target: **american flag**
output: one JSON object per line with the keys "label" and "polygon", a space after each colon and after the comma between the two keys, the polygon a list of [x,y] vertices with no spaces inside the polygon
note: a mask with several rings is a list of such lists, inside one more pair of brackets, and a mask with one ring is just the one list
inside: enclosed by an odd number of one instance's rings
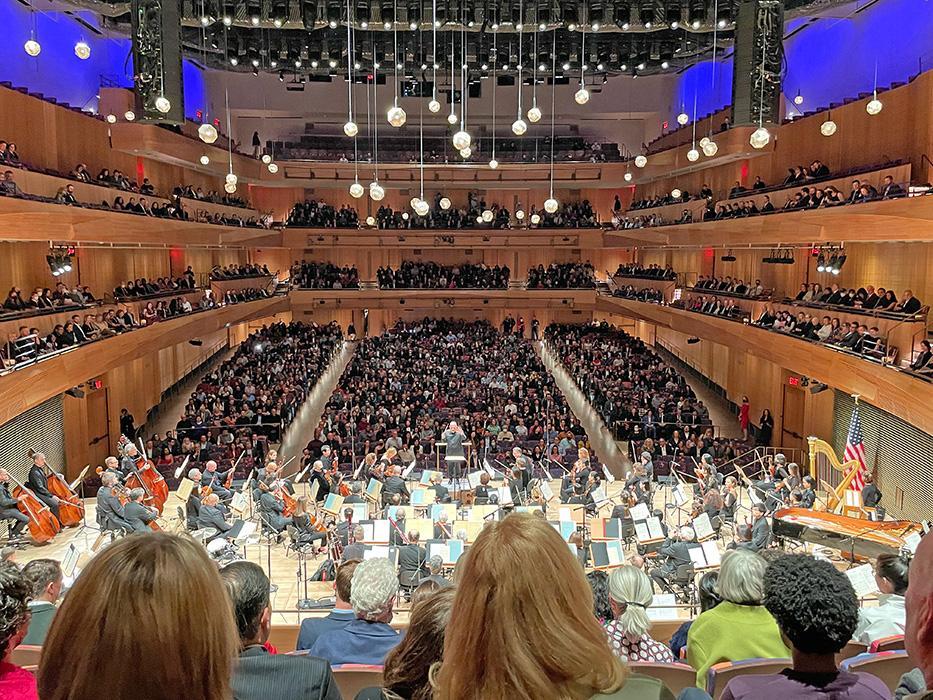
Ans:
{"label": "american flag", "polygon": [[850,482],[850,489],[861,491],[865,484],[864,477],[866,467],[865,460],[865,453],[859,411],[857,405],[853,410],[850,423],[844,455],[844,461],[858,460],[859,466],[854,478]]}

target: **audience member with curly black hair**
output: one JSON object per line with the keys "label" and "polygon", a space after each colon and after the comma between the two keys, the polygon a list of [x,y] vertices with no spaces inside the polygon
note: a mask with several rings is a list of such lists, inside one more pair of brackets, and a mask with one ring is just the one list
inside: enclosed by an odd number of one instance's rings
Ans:
{"label": "audience member with curly black hair", "polygon": [[857,625],[859,609],[857,597],[847,577],[828,561],[818,560],[808,555],[783,555],[768,565],[764,575],[764,605],[777,623],[783,637],[791,645],[793,666],[777,674],[739,676],[730,681],[721,696],[722,700],[757,700],[773,698],[790,698],[799,699],[832,697],[841,700],[879,700],[890,697],[890,691],[880,679],[867,673],[852,673],[838,670],[835,656],[851,639]]}
{"label": "audience member with curly black hair", "polygon": [[0,660],[0,697],[21,700],[38,700],[36,680],[32,673],[9,662],[10,654],[21,642],[28,630],[30,615],[28,604],[32,592],[30,584],[13,562],[2,562],[0,566]]}

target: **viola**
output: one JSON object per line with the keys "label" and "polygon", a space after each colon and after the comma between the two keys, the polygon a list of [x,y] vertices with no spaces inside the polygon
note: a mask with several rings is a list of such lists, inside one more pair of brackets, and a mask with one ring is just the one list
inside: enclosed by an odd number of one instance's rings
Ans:
{"label": "viola", "polygon": [[[129,503],[129,489],[125,486],[120,484],[116,484],[111,487],[112,492],[117,496],[121,504],[125,506],[128,501]],[[148,522],[149,528],[154,531],[161,531],[162,529],[155,520]],[[155,508],[149,507],[153,512],[157,512]]]}
{"label": "viola", "polygon": [[62,476],[51,469],[48,480],[48,490],[59,499],[59,519],[62,526],[71,527],[80,523],[84,516],[84,505]]}
{"label": "viola", "polygon": [[39,544],[49,542],[61,529],[61,524],[51,511],[48,506],[37,498],[33,491],[18,481],[11,475],[11,480],[16,485],[12,492],[13,497],[18,499],[17,508],[29,517],[28,527],[33,540]]}

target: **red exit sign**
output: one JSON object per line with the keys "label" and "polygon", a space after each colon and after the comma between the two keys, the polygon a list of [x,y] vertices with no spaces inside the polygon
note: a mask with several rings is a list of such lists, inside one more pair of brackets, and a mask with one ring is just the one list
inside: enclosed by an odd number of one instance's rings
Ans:
{"label": "red exit sign", "polygon": [[792,386],[799,386],[800,384],[800,378],[795,376],[792,376],[788,377],[788,384]]}

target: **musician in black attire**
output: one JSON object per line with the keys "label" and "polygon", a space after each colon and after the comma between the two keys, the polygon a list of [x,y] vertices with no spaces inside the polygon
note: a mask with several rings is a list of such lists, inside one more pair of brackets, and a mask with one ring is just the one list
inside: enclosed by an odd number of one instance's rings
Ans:
{"label": "musician in black attire", "polygon": [[121,460],[119,470],[121,475],[121,479],[124,480],[137,469],[136,464],[140,456],[138,449],[135,444],[131,442],[125,447],[125,454]]}
{"label": "musician in black attire", "polygon": [[410,590],[417,587],[423,577],[429,576],[429,572],[426,565],[427,557],[426,549],[419,544],[420,536],[418,532],[414,530],[408,533],[408,544],[399,548],[399,582],[402,587]]}
{"label": "musician in black attire", "polygon": [[232,492],[224,486],[226,481],[232,470],[232,468],[223,473],[217,470],[218,464],[213,460],[208,460],[205,465],[205,472],[203,475],[203,485],[210,487],[212,492],[218,496],[220,501],[226,501],[232,498]]}
{"label": "musician in black attire", "polygon": [[738,501],[738,484],[737,480],[734,476],[730,476],[725,479],[725,487],[722,495],[723,501],[723,505],[719,516],[724,520],[730,522],[734,522],[735,518],[735,513]]}
{"label": "musician in black attire", "polygon": [[259,510],[263,526],[277,533],[281,533],[289,525],[293,523],[292,518],[284,515],[284,506],[275,495],[273,492],[271,483],[262,480],[259,484],[259,489],[261,493],[259,501]]}
{"label": "musician in black attire", "polygon": [[125,519],[132,531],[139,532],[146,532],[150,530],[149,523],[157,519],[158,515],[158,511],[143,504],[143,500],[145,493],[142,488],[134,488],[129,491],[129,500],[123,507]]}
{"label": "musician in black attire", "polygon": [[514,469],[518,470],[520,477],[522,489],[526,490],[531,480],[531,476],[534,464],[533,460],[529,457],[523,454],[521,447],[513,447],[512,451],[512,455],[514,459]]}
{"label": "musician in black attire", "polygon": [[362,495],[362,484],[359,482],[354,482],[350,484],[351,494],[344,499],[344,503],[348,504],[359,503],[365,503],[365,499]]}
{"label": "musician in black attire", "polygon": [[201,498],[200,494],[202,474],[197,468],[192,468],[188,473],[188,477],[194,484],[186,503],[186,522],[188,530],[194,530],[198,528],[198,520],[201,508]]}
{"label": "musician in black attire", "polygon": [[44,453],[35,453],[33,457],[33,463],[28,474],[26,486],[32,490],[40,501],[47,505],[54,516],[59,519],[59,505],[60,499],[49,491],[48,486],[48,477],[45,470],[51,468],[47,465]]}
{"label": "musician in black attire", "polygon": [[474,490],[474,503],[478,505],[485,505],[489,503],[490,495],[495,493],[495,488],[489,486],[490,478],[489,473],[483,472],[480,476],[480,483]]}
{"label": "musician in black attire", "polygon": [[113,489],[117,482],[117,476],[111,472],[104,472],[101,476],[101,486],[98,490],[97,497],[97,507],[96,511],[97,521],[103,530],[121,530],[125,532],[131,532],[134,528],[126,521],[124,508]]}
{"label": "musician in black attire", "polygon": [[394,467],[387,467],[385,483],[382,492],[383,502],[387,503],[391,501],[392,496],[398,494],[400,498],[400,502],[405,505],[410,499],[410,494],[404,481],[400,476],[400,468],[396,466]]}
{"label": "musician in black attire", "polygon": [[324,501],[330,492],[330,483],[324,473],[324,464],[320,459],[313,463],[308,479],[309,482],[316,482],[319,486],[316,497],[318,503]]}
{"label": "musician in black attire", "polygon": [[864,477],[865,485],[862,489],[861,494],[863,506],[867,508],[876,508],[880,502],[883,495],[874,482],[874,478],[872,474],[866,473]]}
{"label": "musician in black attire", "polygon": [[690,526],[681,527],[674,536],[667,539],[658,552],[658,566],[648,574],[657,585],[660,592],[670,591],[670,581],[676,574],[678,567],[691,563],[688,543],[693,542],[696,535]]}
{"label": "musician in black attire", "polygon": [[215,493],[211,493],[203,498],[197,520],[198,529],[214,528],[218,533],[210,538],[211,540],[224,537],[225,533],[232,529],[232,525],[226,521],[223,511],[219,508],[219,496]]}
{"label": "musician in black attire", "polygon": [[813,508],[816,499],[816,495],[813,487],[814,485],[814,480],[812,476],[808,475],[802,479],[803,488],[800,495],[801,497],[800,506],[804,508]]}
{"label": "musician in black attire", "polygon": [[434,523],[433,530],[433,539],[446,540],[451,539],[453,535],[451,526],[449,522],[447,513],[443,512],[438,515],[438,521]]}
{"label": "musician in black attire", "polygon": [[29,516],[18,509],[18,505],[19,501],[10,494],[8,484],[10,480],[10,474],[4,469],[0,469],[0,520],[12,520],[16,521],[9,527],[9,536],[11,540],[18,538],[29,522]]}
{"label": "musician in black attire", "polygon": [[750,542],[741,544],[738,546],[757,552],[767,548],[771,544],[772,535],[771,526],[768,519],[766,506],[760,502],[752,506],[753,525],[752,526],[752,538]]}

